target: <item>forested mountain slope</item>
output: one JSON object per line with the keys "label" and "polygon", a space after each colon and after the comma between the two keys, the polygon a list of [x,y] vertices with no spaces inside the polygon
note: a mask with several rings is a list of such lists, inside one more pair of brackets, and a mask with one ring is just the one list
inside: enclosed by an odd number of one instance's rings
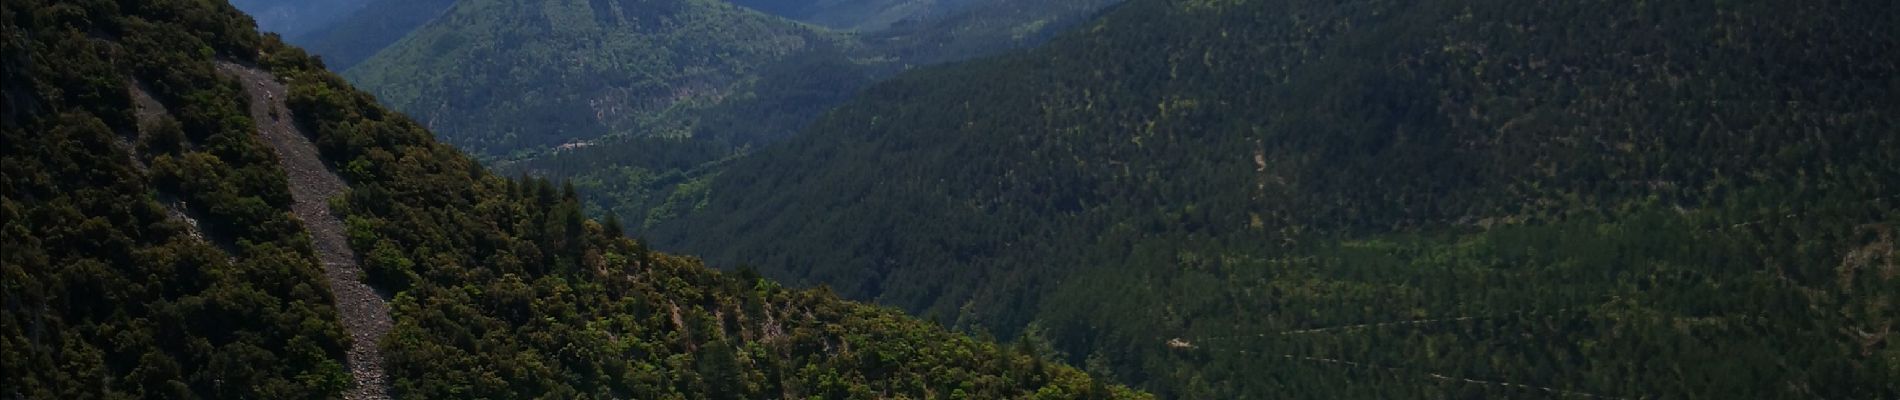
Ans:
{"label": "forested mountain slope", "polygon": [[226,6],[209,7],[196,3],[61,1],[9,2],[0,14],[4,35],[4,120],[0,128],[0,210],[0,302],[0,393],[17,398],[336,398],[351,382],[342,360],[349,343],[302,225],[289,214],[291,195],[269,149],[256,138],[238,86],[221,79],[203,50],[252,55],[261,42],[245,16]]}
{"label": "forested mountain slope", "polygon": [[[732,161],[746,156],[756,147],[793,136],[823,113],[855,96],[864,87],[913,67],[959,61],[1034,45],[1084,20],[1117,0],[973,0],[936,3],[922,7],[934,9],[882,30],[858,32],[851,37],[856,45],[818,47],[766,67],[715,104],[676,110],[654,119],[626,137],[597,141],[585,147],[567,148],[526,159],[500,161],[496,165],[500,170],[574,179],[591,215],[617,214],[637,230],[691,210],[704,200],[705,188]],[[879,1],[810,2],[811,7],[862,7]],[[771,9],[770,4],[741,2]]]}
{"label": "forested mountain slope", "polygon": [[1890,2],[1243,1],[1239,2],[1136,0],[1038,50],[907,74],[873,88],[789,141],[735,162],[701,188],[696,212],[643,232],[662,246],[706,255],[718,265],[755,265],[768,276],[832,287],[848,297],[878,300],[964,327],[1048,338],[1072,361],[1173,398],[1502,397],[1557,396],[1544,388],[1627,398],[1882,398],[1900,396],[1900,346],[1893,345],[1900,271],[1893,253],[1894,223],[1900,223],[1900,115],[1900,42]]}
{"label": "forested mountain slope", "polygon": [[951,13],[958,10],[971,1],[967,0],[731,0],[736,4],[768,13],[846,31],[874,31],[886,29],[895,24]]}
{"label": "forested mountain slope", "polygon": [[935,11],[912,18],[882,30],[862,33],[865,40],[881,50],[883,55],[902,62],[907,68],[925,66],[976,58],[1040,44],[1057,34],[1091,19],[1101,10],[1116,4],[1121,0],[947,0],[939,2]]}
{"label": "forested mountain slope", "polygon": [[384,101],[424,122],[447,142],[479,154],[504,155],[518,151],[539,151],[612,133],[624,134],[673,109],[714,102],[728,95],[729,87],[778,59],[842,39],[817,29],[712,0],[612,1],[463,0],[436,19],[347,72],[356,83],[377,93]]}
{"label": "forested mountain slope", "polygon": [[444,13],[457,0],[372,0],[360,9],[331,23],[300,35],[285,37],[288,41],[322,57],[326,66],[334,71],[345,71],[407,36],[411,32]]}
{"label": "forested mountain slope", "polygon": [[[583,219],[574,194],[547,181],[498,178],[400,114],[389,112],[293,47],[256,33],[245,16],[224,3],[191,1],[25,0],[4,8],[4,113],[0,166],[0,272],[6,276],[0,297],[0,393],[21,398],[379,398],[351,384],[365,381],[353,347],[373,346],[395,398],[1146,398],[1045,360],[1042,348],[1026,341],[1012,350],[964,337],[890,310],[842,301],[826,292],[784,289],[751,273],[719,274],[688,258],[655,253],[618,234],[617,222]],[[388,334],[350,338],[359,331],[346,289],[322,275],[335,264],[361,264],[365,280],[388,298]]]}

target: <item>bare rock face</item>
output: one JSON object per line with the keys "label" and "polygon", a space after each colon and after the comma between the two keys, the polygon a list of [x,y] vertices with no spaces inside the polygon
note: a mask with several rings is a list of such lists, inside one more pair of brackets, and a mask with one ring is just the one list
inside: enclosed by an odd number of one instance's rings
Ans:
{"label": "bare rock face", "polygon": [[267,144],[272,147],[288,177],[294,204],[291,210],[303,223],[311,238],[344,325],[352,337],[347,363],[355,384],[343,397],[352,400],[389,399],[390,393],[379,342],[390,331],[393,323],[385,300],[360,278],[362,274],[358,259],[346,241],[342,221],[331,213],[328,201],[348,189],[347,184],[323,162],[316,147],[286,112],[287,88],[268,72],[252,67],[227,62],[219,64],[221,71],[240,80],[250,100],[250,112]]}

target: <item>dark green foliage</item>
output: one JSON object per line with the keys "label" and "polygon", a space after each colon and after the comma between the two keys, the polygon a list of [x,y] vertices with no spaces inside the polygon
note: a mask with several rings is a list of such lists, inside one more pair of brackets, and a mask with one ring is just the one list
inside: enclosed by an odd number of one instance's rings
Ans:
{"label": "dark green foliage", "polygon": [[[409,397],[530,397],[733,398],[794,397],[854,398],[877,393],[901,393],[915,397],[961,389],[978,398],[1076,398],[1094,383],[1076,370],[1052,366],[1035,375],[1005,375],[1000,365],[1049,363],[994,353],[995,345],[971,340],[887,310],[844,302],[825,292],[788,290],[754,277],[733,278],[704,269],[697,261],[657,253],[583,218],[572,188],[537,179],[509,181],[486,174],[471,160],[419,134],[385,134],[380,144],[359,139],[349,127],[373,126],[421,133],[421,128],[397,115],[377,112],[366,95],[340,86],[335,77],[306,65],[293,74],[292,109],[318,128],[317,141],[331,159],[373,164],[376,175],[358,177],[344,203],[354,248],[370,249],[366,265],[375,284],[397,291],[391,304],[398,325],[385,344],[398,395]],[[1116,397],[1134,397],[1125,389],[1113,389]]]}
{"label": "dark green foliage", "polygon": [[[510,180],[491,175],[467,156],[432,140],[422,127],[403,116],[381,110],[369,95],[354,90],[294,49],[272,48],[263,62],[292,85],[287,104],[299,121],[313,129],[314,142],[351,182],[352,190],[338,204],[372,284],[394,293],[390,305],[397,326],[383,344],[397,396],[425,398],[531,398],[540,397],[635,398],[749,398],[782,397],[860,398],[895,395],[919,398],[962,390],[971,398],[1081,398],[1098,384],[1084,374],[1045,360],[998,353],[994,344],[971,340],[890,310],[844,302],[824,291],[787,290],[753,275],[733,277],[711,272],[695,260],[659,254],[584,217],[575,185],[534,178]],[[1122,387],[1105,394],[1120,398],[1143,397]],[[1033,366],[1034,374],[1009,373],[1019,366]]]}
{"label": "dark green foliage", "polygon": [[[340,360],[347,342],[303,230],[289,215],[286,180],[269,149],[255,139],[254,128],[236,85],[214,71],[211,56],[240,60],[255,56],[260,39],[243,15],[226,5],[191,1],[10,1],[0,14],[5,33],[5,116],[0,149],[0,267],[5,275],[0,316],[4,394],[22,398],[334,398],[349,382]],[[166,110],[134,111],[133,82],[141,82]],[[178,215],[196,216],[196,227]]]}
{"label": "dark green foliage", "polygon": [[[704,187],[700,211],[641,232],[662,245],[706,255],[716,263],[757,265],[767,276],[834,287],[847,297],[878,300],[956,325],[1014,336],[1035,324],[1067,357],[1170,398],[1405,398],[1541,396],[1543,392],[1436,379],[1429,374],[1637,397],[1782,398],[1881,398],[1899,396],[1900,356],[1891,344],[1900,279],[1891,250],[1899,181],[1900,38],[1891,4],[1876,2],[1243,1],[1137,1],[1039,50],[907,74],[875,87],[786,143],[733,162]],[[1281,337],[1274,332],[1371,322],[1465,317],[1472,322]],[[1179,337],[1197,347],[1173,350],[1165,341]]]}

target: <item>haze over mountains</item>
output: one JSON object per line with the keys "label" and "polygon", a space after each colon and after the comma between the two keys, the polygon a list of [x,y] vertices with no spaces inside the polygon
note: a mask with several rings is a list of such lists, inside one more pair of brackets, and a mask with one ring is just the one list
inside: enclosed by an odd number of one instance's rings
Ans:
{"label": "haze over mountains", "polygon": [[297,36],[288,36],[286,40],[320,56],[327,67],[335,71],[346,71],[405,37],[419,27],[439,17],[458,1],[455,0],[372,0],[355,12],[330,24]]}
{"label": "haze over mountains", "polygon": [[330,25],[362,8],[366,4],[378,0],[236,0],[231,2],[234,6],[248,14],[255,20],[259,29],[280,34],[287,37],[297,37]]}

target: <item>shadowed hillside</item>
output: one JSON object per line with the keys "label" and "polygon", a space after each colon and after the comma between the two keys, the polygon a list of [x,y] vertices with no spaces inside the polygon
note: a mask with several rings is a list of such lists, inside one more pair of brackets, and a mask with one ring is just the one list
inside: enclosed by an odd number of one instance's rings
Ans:
{"label": "shadowed hillside", "polygon": [[[1761,1],[1646,3],[1483,1],[1136,1],[1035,51],[917,71],[875,86],[788,141],[734,162],[697,190],[692,212],[641,232],[662,245],[794,282],[829,285],[845,296],[891,304],[960,327],[1045,338],[1073,362],[1174,398],[1520,397],[1548,395],[1538,386],[1617,397],[1874,398],[1896,396],[1893,300],[1900,285],[1891,250],[1900,172],[1895,132],[1900,43],[1885,2],[1786,3]],[[1379,326],[1330,334],[1280,334],[1339,326]]]}

